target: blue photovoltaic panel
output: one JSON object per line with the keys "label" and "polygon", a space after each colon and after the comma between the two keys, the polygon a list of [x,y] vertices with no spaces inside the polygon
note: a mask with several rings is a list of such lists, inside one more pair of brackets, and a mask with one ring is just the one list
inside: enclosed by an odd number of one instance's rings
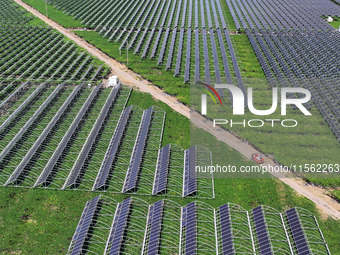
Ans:
{"label": "blue photovoltaic panel", "polygon": [[155,195],[166,190],[167,183],[168,177],[169,166],[170,158],[170,151],[171,145],[167,145],[161,149],[158,156],[157,168],[156,169],[154,186],[153,193],[151,194]]}
{"label": "blue photovoltaic panel", "polygon": [[293,237],[296,247],[297,250],[299,255],[303,255],[312,254],[309,250],[307,242],[301,225],[299,219],[297,212],[295,208],[286,211],[286,214],[287,218]]}
{"label": "blue photovoltaic panel", "polygon": [[260,206],[253,209],[253,215],[255,224],[255,228],[259,245],[260,250],[261,254],[268,255],[266,254],[270,255],[272,254],[271,247],[267,230],[264,217],[261,206]]}
{"label": "blue photovoltaic panel", "polygon": [[92,222],[98,205],[100,196],[98,196],[87,202],[86,204],[80,220],[77,227],[76,231],[73,237],[73,241],[74,245],[71,254],[74,255],[83,254],[83,253],[82,249],[85,243]]}
{"label": "blue photovoltaic panel", "polygon": [[112,255],[119,254],[123,240],[125,231],[127,226],[128,218],[131,207],[131,198],[125,200],[121,203],[118,206],[116,214],[114,218],[108,241],[108,245],[110,245],[110,249],[109,254]]}
{"label": "blue photovoltaic panel", "polygon": [[108,179],[110,170],[116,155],[126,126],[128,122],[132,107],[130,106],[123,111],[119,121],[116,128],[113,136],[111,140],[104,159],[102,164],[97,178],[94,185],[93,190],[95,190],[103,187]]}
{"label": "blue photovoltaic panel", "polygon": [[147,137],[152,118],[153,107],[150,107],[150,108],[144,111],[142,121],[140,125],[140,129],[136,141],[134,148],[133,154],[131,158],[130,165],[127,171],[126,178],[124,184],[124,186],[122,192],[125,192],[130,191],[136,187],[141,164],[144,151],[146,145]]}
{"label": "blue photovoltaic panel", "polygon": [[197,250],[197,242],[196,237],[197,231],[196,208],[196,204],[197,203],[193,202],[189,204],[183,209],[183,217],[182,226],[185,227],[185,254],[191,255],[192,254],[196,254]]}
{"label": "blue photovoltaic panel", "polygon": [[228,203],[219,207],[220,220],[221,228],[222,248],[223,254],[234,254],[233,243],[233,241],[231,227],[230,212]]}
{"label": "blue photovoltaic panel", "polygon": [[183,195],[184,197],[190,195],[194,194],[197,190],[197,180],[195,171],[196,165],[196,156],[197,158],[196,151],[196,147],[194,146],[189,149],[185,151],[184,174],[184,180]]}
{"label": "blue photovoltaic panel", "polygon": [[148,246],[148,255],[155,255],[159,254],[159,250],[161,234],[161,229],[163,210],[163,204],[164,204],[163,200],[161,200],[150,206],[149,213],[148,224],[150,224],[150,234]]}

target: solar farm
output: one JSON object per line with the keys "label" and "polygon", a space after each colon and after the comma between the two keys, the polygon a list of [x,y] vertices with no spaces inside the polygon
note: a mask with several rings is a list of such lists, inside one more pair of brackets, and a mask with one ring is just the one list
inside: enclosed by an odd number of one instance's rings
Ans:
{"label": "solar farm", "polygon": [[[339,165],[340,119],[340,54],[340,2],[336,0],[171,0],[1,0],[0,5],[0,254],[241,254],[326,254],[340,254],[340,206],[340,182],[338,178],[317,178],[294,175],[295,186],[268,174],[261,177],[241,178],[226,174],[217,174],[196,170],[224,164],[254,167],[260,165],[243,152],[243,145],[257,151],[281,166],[298,158],[297,164],[331,161]],[[204,85],[208,88],[217,84],[236,85],[245,95],[248,88],[254,86],[256,92],[262,92],[259,103],[261,110],[269,105],[262,100],[272,88],[305,88],[311,92],[312,100],[304,106],[313,113],[312,120],[304,122],[292,134],[283,129],[254,131],[222,128],[240,142],[232,146],[213,132],[193,125],[183,111],[200,113],[192,99],[196,88]],[[233,98],[217,89],[222,104],[233,102]],[[210,104],[217,111],[203,120],[207,124],[218,112],[218,101]],[[289,99],[303,98],[300,93],[289,95]],[[296,109],[292,106],[287,113],[296,115]],[[254,77],[263,81],[254,85]]]}
{"label": "solar farm", "polygon": [[300,208],[293,208],[281,213],[273,208],[266,206],[259,206],[248,211],[238,205],[230,203],[223,205],[216,209],[202,202],[192,202],[183,206],[168,200],[163,200],[150,204],[140,199],[130,198],[118,203],[108,197],[98,196],[86,203],[85,207],[69,247],[68,254],[81,254],[86,246],[86,253],[105,254],[250,254],[330,254],[328,247],[320,230],[316,218],[309,212]]}

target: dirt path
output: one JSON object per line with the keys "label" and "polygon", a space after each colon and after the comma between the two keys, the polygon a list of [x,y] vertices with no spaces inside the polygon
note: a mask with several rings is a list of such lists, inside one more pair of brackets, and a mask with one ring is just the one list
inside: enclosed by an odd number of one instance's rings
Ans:
{"label": "dirt path", "polygon": [[[190,119],[190,109],[181,103],[174,97],[168,95],[158,88],[154,86],[142,77],[128,69],[126,66],[109,57],[104,53],[73,33],[73,32],[61,26],[25,3],[20,0],[13,0],[52,27],[73,41],[81,47],[85,49],[91,54],[107,64],[112,69],[112,73],[118,76],[121,81],[125,84],[134,87],[143,92],[151,94],[154,98],[163,102],[179,113]],[[340,204],[328,196],[328,192],[320,188],[310,186],[306,186],[304,181],[293,176],[287,177],[281,174],[272,174],[286,184],[293,188],[297,193],[304,196],[314,202],[319,209],[323,216],[330,216],[336,219],[340,219]],[[206,121],[203,117],[196,113],[192,113],[192,122],[199,127],[209,132],[219,140],[222,141],[238,151],[248,159],[252,153],[261,153],[250,145],[227,131],[218,131],[214,129],[210,121]],[[265,164],[270,165],[277,165],[272,159],[265,157]]]}

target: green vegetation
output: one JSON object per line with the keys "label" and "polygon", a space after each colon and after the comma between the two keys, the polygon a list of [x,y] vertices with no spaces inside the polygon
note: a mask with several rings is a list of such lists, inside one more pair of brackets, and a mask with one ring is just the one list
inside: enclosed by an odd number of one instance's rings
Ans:
{"label": "green vegetation", "polygon": [[336,29],[339,29],[340,25],[340,17],[334,17],[334,20],[335,21],[328,23]]}
{"label": "green vegetation", "polygon": [[[189,89],[189,85],[183,83],[183,79],[180,77],[174,77],[172,71],[164,71],[164,66],[158,66],[155,60],[141,59],[139,55],[134,55],[132,51],[128,52],[122,49],[121,56],[119,48],[121,44],[116,42],[108,42],[108,40],[104,38],[96,32],[92,31],[73,31],[78,35],[101,50],[108,55],[114,58],[118,61],[125,64],[132,70],[142,75],[146,79],[151,81],[155,85],[159,87],[164,89],[168,94],[174,95],[181,101],[189,105],[190,100]],[[128,64],[126,63],[128,58]]]}

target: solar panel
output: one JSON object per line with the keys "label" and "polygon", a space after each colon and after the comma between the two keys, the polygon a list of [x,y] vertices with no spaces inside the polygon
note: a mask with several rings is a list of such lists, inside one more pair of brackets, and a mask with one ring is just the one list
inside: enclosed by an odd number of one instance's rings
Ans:
{"label": "solar panel", "polygon": [[261,254],[267,255],[265,254],[271,255],[272,253],[271,246],[268,235],[265,221],[262,209],[262,207],[260,206],[253,209],[253,214],[256,232],[260,250]]}
{"label": "solar panel", "polygon": [[167,183],[170,159],[170,153],[171,145],[167,145],[160,150],[158,155],[157,166],[155,174],[155,178],[154,183],[153,190],[152,194],[155,195],[166,190]]}
{"label": "solar panel", "polygon": [[144,111],[137,138],[135,144],[133,152],[131,158],[129,168],[128,168],[122,191],[123,193],[129,191],[130,191],[136,187],[138,179],[138,175],[140,170],[140,166],[142,162],[142,159],[147,140],[147,137],[152,118],[153,108],[154,107],[150,107],[150,108]]}
{"label": "solar panel", "polygon": [[92,147],[106,118],[109,111],[113,103],[117,96],[118,91],[120,90],[120,86],[117,86],[117,87],[111,90],[110,94],[107,99],[97,118],[95,123],[87,139],[85,144],[84,144],[74,165],[71,170],[69,175],[63,187],[63,189],[76,184],[77,181],[80,173],[84,166],[85,162]]}
{"label": "solar panel", "polygon": [[297,212],[295,208],[286,211],[286,214],[287,218],[293,237],[296,247],[297,250],[299,255],[301,254],[305,255],[310,254],[312,253],[309,250],[307,242],[298,216]]}
{"label": "solar panel", "polygon": [[149,213],[148,223],[150,226],[150,234],[148,246],[148,250],[147,254],[150,255],[155,255],[159,254],[159,250],[161,239],[161,229],[163,210],[164,202],[165,201],[161,200],[157,202],[150,206]]}
{"label": "solar panel", "polygon": [[233,242],[231,226],[231,220],[229,206],[230,205],[226,204],[219,207],[220,220],[221,228],[222,248],[223,254],[234,254]]}
{"label": "solar panel", "polygon": [[72,243],[74,243],[71,254],[72,255],[84,254],[83,247],[84,245],[88,236],[89,230],[93,221],[94,216],[99,203],[100,196],[98,196],[87,202],[83,211],[81,218],[79,222],[75,233],[72,240]]}
{"label": "solar panel", "polygon": [[189,149],[185,151],[185,156],[184,154],[185,159],[184,166],[184,180],[183,193],[183,197],[194,194],[197,190],[197,178],[195,170],[197,158],[196,147],[194,146]]}
{"label": "solar panel", "polygon": [[185,248],[185,254],[196,254],[197,250],[197,242],[196,237],[197,229],[196,208],[196,204],[197,203],[193,202],[189,204],[183,209],[182,223],[182,227],[185,227],[185,245],[184,250]]}
{"label": "solar panel", "polygon": [[119,145],[121,142],[122,137],[130,115],[131,113],[132,108],[130,105],[128,108],[124,109],[124,110],[121,115],[113,136],[110,142],[110,144],[106,152],[105,157],[102,164],[95,182],[93,189],[94,190],[102,188],[105,184],[108,178],[111,167],[116,155],[118,151]]}
{"label": "solar panel", "polygon": [[106,252],[109,248],[109,255],[119,254],[123,240],[124,236],[124,233],[127,227],[129,213],[130,213],[132,202],[132,200],[133,199],[129,198],[120,203],[119,202],[116,212],[112,225],[107,244],[106,248]]}

